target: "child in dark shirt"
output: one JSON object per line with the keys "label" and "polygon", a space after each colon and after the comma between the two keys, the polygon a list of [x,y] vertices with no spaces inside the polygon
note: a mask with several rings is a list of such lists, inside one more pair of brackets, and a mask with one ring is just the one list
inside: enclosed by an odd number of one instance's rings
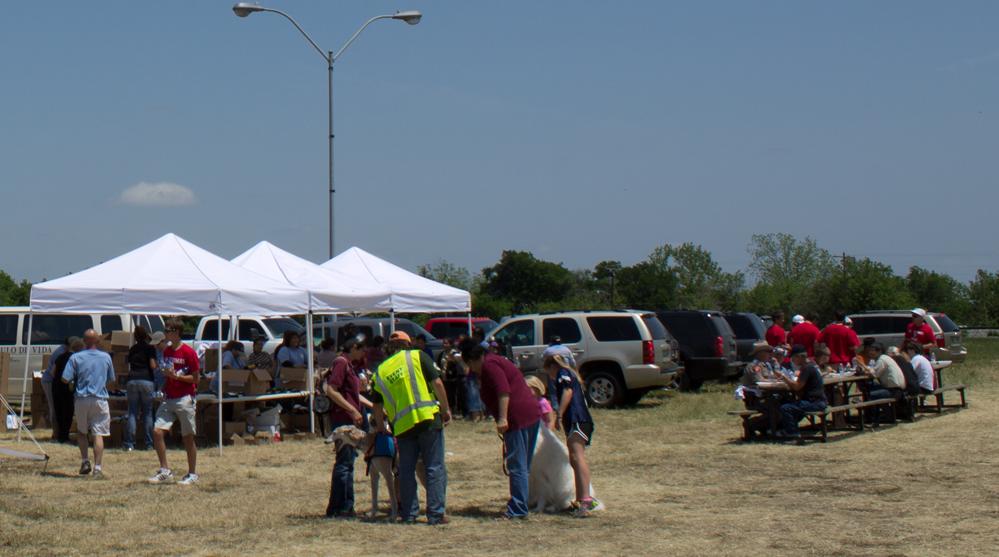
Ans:
{"label": "child in dark shirt", "polygon": [[550,355],[544,359],[543,367],[555,386],[555,394],[558,401],[558,418],[555,422],[556,429],[562,428],[566,435],[570,464],[573,468],[578,508],[574,511],[576,517],[586,517],[599,506],[599,502],[593,499],[589,490],[590,483],[590,470],[585,454],[585,447],[590,444],[594,429],[593,421],[586,404],[579,374],[559,355]]}

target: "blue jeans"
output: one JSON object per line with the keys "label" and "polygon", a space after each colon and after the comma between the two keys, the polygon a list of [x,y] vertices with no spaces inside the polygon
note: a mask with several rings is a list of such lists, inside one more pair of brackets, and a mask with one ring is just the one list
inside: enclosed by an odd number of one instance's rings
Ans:
{"label": "blue jeans", "polygon": [[484,405],[481,399],[480,392],[480,387],[478,378],[473,374],[469,374],[466,379],[465,383],[466,405],[466,409],[468,413],[476,412],[481,413],[484,409]]}
{"label": "blue jeans", "polygon": [[798,426],[798,422],[805,417],[806,413],[812,411],[816,411],[824,409],[827,405],[825,401],[815,402],[804,400],[798,400],[780,405],[780,417],[781,429],[785,435],[795,436],[800,434]]}
{"label": "blue jeans", "polygon": [[[329,503],[326,510],[326,516],[332,516],[339,513],[349,513],[354,511],[354,465],[356,457],[356,449],[350,445],[344,444],[336,454],[335,462],[332,473]],[[350,423],[338,422],[331,425],[331,429],[346,425],[354,425]]]}
{"label": "blue jeans", "polygon": [[134,379],[128,381],[126,387],[128,406],[128,417],[124,443],[125,448],[134,448],[138,417],[141,411],[143,422],[145,445],[147,449],[153,446],[152,436],[154,423],[153,412],[153,394],[155,387],[153,382],[148,380]]}
{"label": "blue jeans", "polygon": [[509,474],[509,481],[510,499],[507,505],[506,515],[513,517],[525,517],[528,513],[529,481],[530,468],[537,439],[540,422],[536,422],[532,425],[515,431],[507,431],[504,435],[506,468]]}
{"label": "blue jeans", "polygon": [[445,448],[443,430],[430,427],[418,433],[398,438],[401,517],[404,521],[413,521],[419,513],[419,502],[417,492],[416,467],[417,459],[422,460],[426,472],[427,514],[428,522],[435,524],[443,519],[445,512],[447,474],[444,459]]}

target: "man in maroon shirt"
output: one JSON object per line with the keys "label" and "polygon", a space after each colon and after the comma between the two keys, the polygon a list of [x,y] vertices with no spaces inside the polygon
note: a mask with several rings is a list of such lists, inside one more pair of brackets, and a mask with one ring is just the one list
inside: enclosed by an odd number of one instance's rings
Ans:
{"label": "man in maroon shirt", "polygon": [[835,313],[835,321],[822,330],[817,341],[826,345],[830,351],[830,363],[834,365],[849,365],[853,360],[860,345],[859,338],[853,330],[844,325],[845,313],[840,311]]}
{"label": "man in maroon shirt", "polygon": [[489,353],[479,344],[467,340],[462,346],[462,358],[470,371],[480,377],[481,389],[481,399],[491,414],[496,417],[497,432],[502,436],[505,448],[505,459],[509,476],[510,497],[504,514],[504,518],[526,518],[528,513],[528,490],[529,472],[537,438],[541,414],[537,400],[528,386],[521,371],[508,360],[495,354]]}
{"label": "man in maroon shirt", "polygon": [[923,308],[916,308],[911,311],[912,317],[912,321],[907,325],[905,333],[905,339],[913,341],[921,346],[924,354],[929,354],[935,346],[935,335],[930,325],[925,320],[927,313]]}
{"label": "man in maroon shirt", "polygon": [[[360,392],[360,382],[357,373],[357,366],[365,357],[365,347],[363,342],[354,337],[341,344],[341,353],[334,361],[324,387],[325,394],[332,402],[329,413],[332,430],[344,425],[362,426],[364,421],[361,411]],[[326,517],[349,518],[354,516],[354,487],[353,474],[356,457],[356,449],[345,442],[337,452],[331,478],[330,496],[326,512]]]}
{"label": "man in maroon shirt", "polygon": [[815,316],[809,313],[809,317],[802,322],[793,326],[788,337],[788,344],[792,346],[796,345],[800,345],[805,347],[808,357],[813,359],[814,355],[814,347],[821,333],[820,329],[814,324]]}
{"label": "man in maroon shirt", "polygon": [[775,311],[772,316],[773,325],[765,332],[765,339],[768,344],[773,347],[785,347],[787,343],[787,332],[784,328],[785,317],[783,311]]}
{"label": "man in maroon shirt", "polygon": [[165,442],[165,436],[170,430],[175,420],[179,421],[188,462],[188,472],[178,483],[182,485],[195,484],[199,479],[196,470],[197,449],[194,438],[196,432],[195,419],[197,385],[200,378],[200,363],[196,352],[181,341],[182,322],[178,320],[169,320],[166,325],[165,333],[167,345],[163,353],[164,364],[163,371],[166,381],[164,387],[164,400],[157,410],[154,428],[154,444],[159,460],[160,468],[156,475],[149,479],[149,483],[164,483],[172,481],[174,477],[168,465]]}

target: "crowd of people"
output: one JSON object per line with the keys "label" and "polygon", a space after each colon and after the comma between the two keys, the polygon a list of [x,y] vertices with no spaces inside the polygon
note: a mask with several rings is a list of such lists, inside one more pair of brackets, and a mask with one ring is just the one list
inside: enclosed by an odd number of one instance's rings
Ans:
{"label": "crowd of people", "polygon": [[[926,322],[926,310],[917,307],[911,311],[912,320],[907,326],[901,346],[886,347],[874,338],[860,339],[853,329],[849,318],[842,312],[837,313],[833,322],[820,330],[813,316],[794,315],[790,332],[784,329],[785,315],[776,311],[772,317],[773,324],[765,332],[765,341],[754,345],[751,361],[745,367],[736,395],[744,400],[747,408],[762,413],[751,426],[758,431],[795,441],[800,439],[799,423],[807,413],[824,409],[828,404],[823,376],[850,373],[869,376],[872,380],[866,395],[869,400],[890,399],[901,401],[905,396],[929,395],[937,387],[931,360],[935,344],[933,331]],[[765,396],[783,396],[784,400],[779,404],[777,421],[771,419],[772,406],[763,402]],[[788,395],[761,389],[760,383],[786,383]],[[769,431],[769,424],[775,421],[780,425],[775,431]],[[873,417],[881,419],[880,410]]]}
{"label": "crowd of people", "polygon": [[[571,353],[557,343],[545,351],[543,367],[546,377],[526,376],[477,328],[471,336],[445,340],[445,348],[436,361],[423,338],[412,339],[403,331],[394,331],[388,340],[353,335],[338,344],[329,339],[322,341],[314,355],[319,369],[320,394],[330,401],[326,419],[331,430],[349,424],[388,440],[397,449],[400,496],[399,514],[403,522],[414,522],[419,512],[416,475],[418,461],[425,471],[426,515],[429,524],[446,524],[447,471],[444,461],[444,430],[459,409],[470,421],[492,419],[503,446],[504,469],[509,473],[509,499],[500,516],[518,520],[528,516],[528,478],[540,426],[564,432],[576,486],[575,516],[586,516],[599,505],[589,493],[590,475],[585,453],[595,430]],[[181,341],[182,322],[169,319],[163,332],[149,333],[137,325],[127,357],[128,373],[125,388],[129,405],[123,449],[136,450],[137,424],[142,421],[145,448],[155,448],[159,466],[149,483],[197,484],[196,397],[203,366],[196,351]],[[55,439],[69,443],[69,428],[75,416],[81,457],[80,474],[103,478],[104,437],[110,435],[109,385],[116,380],[110,355],[100,349],[101,337],[89,329],[79,338],[70,338],[54,353],[46,373]],[[281,368],[307,366],[308,354],[298,334],[288,330],[273,355],[264,351],[263,339],[254,340],[250,354],[245,356],[241,341],[225,343],[221,361],[222,368],[272,370],[275,385],[281,385]],[[326,517],[354,517],[354,465],[358,455],[351,445],[340,445],[336,451]],[[176,422],[179,426],[187,459],[187,473],[177,481],[167,459],[166,437]],[[217,393],[220,388],[216,377],[210,387]],[[93,442],[93,460],[90,456],[90,438]]]}

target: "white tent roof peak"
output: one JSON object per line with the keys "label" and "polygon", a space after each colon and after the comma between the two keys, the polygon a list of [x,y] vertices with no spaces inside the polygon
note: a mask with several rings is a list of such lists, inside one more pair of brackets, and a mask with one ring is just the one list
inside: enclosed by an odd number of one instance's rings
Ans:
{"label": "white tent roof peak", "polygon": [[328,270],[333,270],[360,280],[379,284],[391,292],[391,309],[397,312],[468,312],[471,308],[471,297],[469,292],[431,280],[406,270],[357,247],[351,247],[320,266]]}
{"label": "white tent roof peak", "polygon": [[199,247],[170,232],[149,243],[115,258],[71,275],[34,285],[31,292],[31,311],[46,313],[143,313],[184,315],[231,314],[301,314],[309,311],[309,296],[304,290],[279,282],[238,266]]}
{"label": "white tent roof peak", "polygon": [[282,249],[266,241],[262,241],[232,260],[234,264],[309,292],[313,311],[318,312],[362,311],[382,311],[390,309],[390,292],[385,288],[372,281],[362,281],[334,270],[328,270]]}

